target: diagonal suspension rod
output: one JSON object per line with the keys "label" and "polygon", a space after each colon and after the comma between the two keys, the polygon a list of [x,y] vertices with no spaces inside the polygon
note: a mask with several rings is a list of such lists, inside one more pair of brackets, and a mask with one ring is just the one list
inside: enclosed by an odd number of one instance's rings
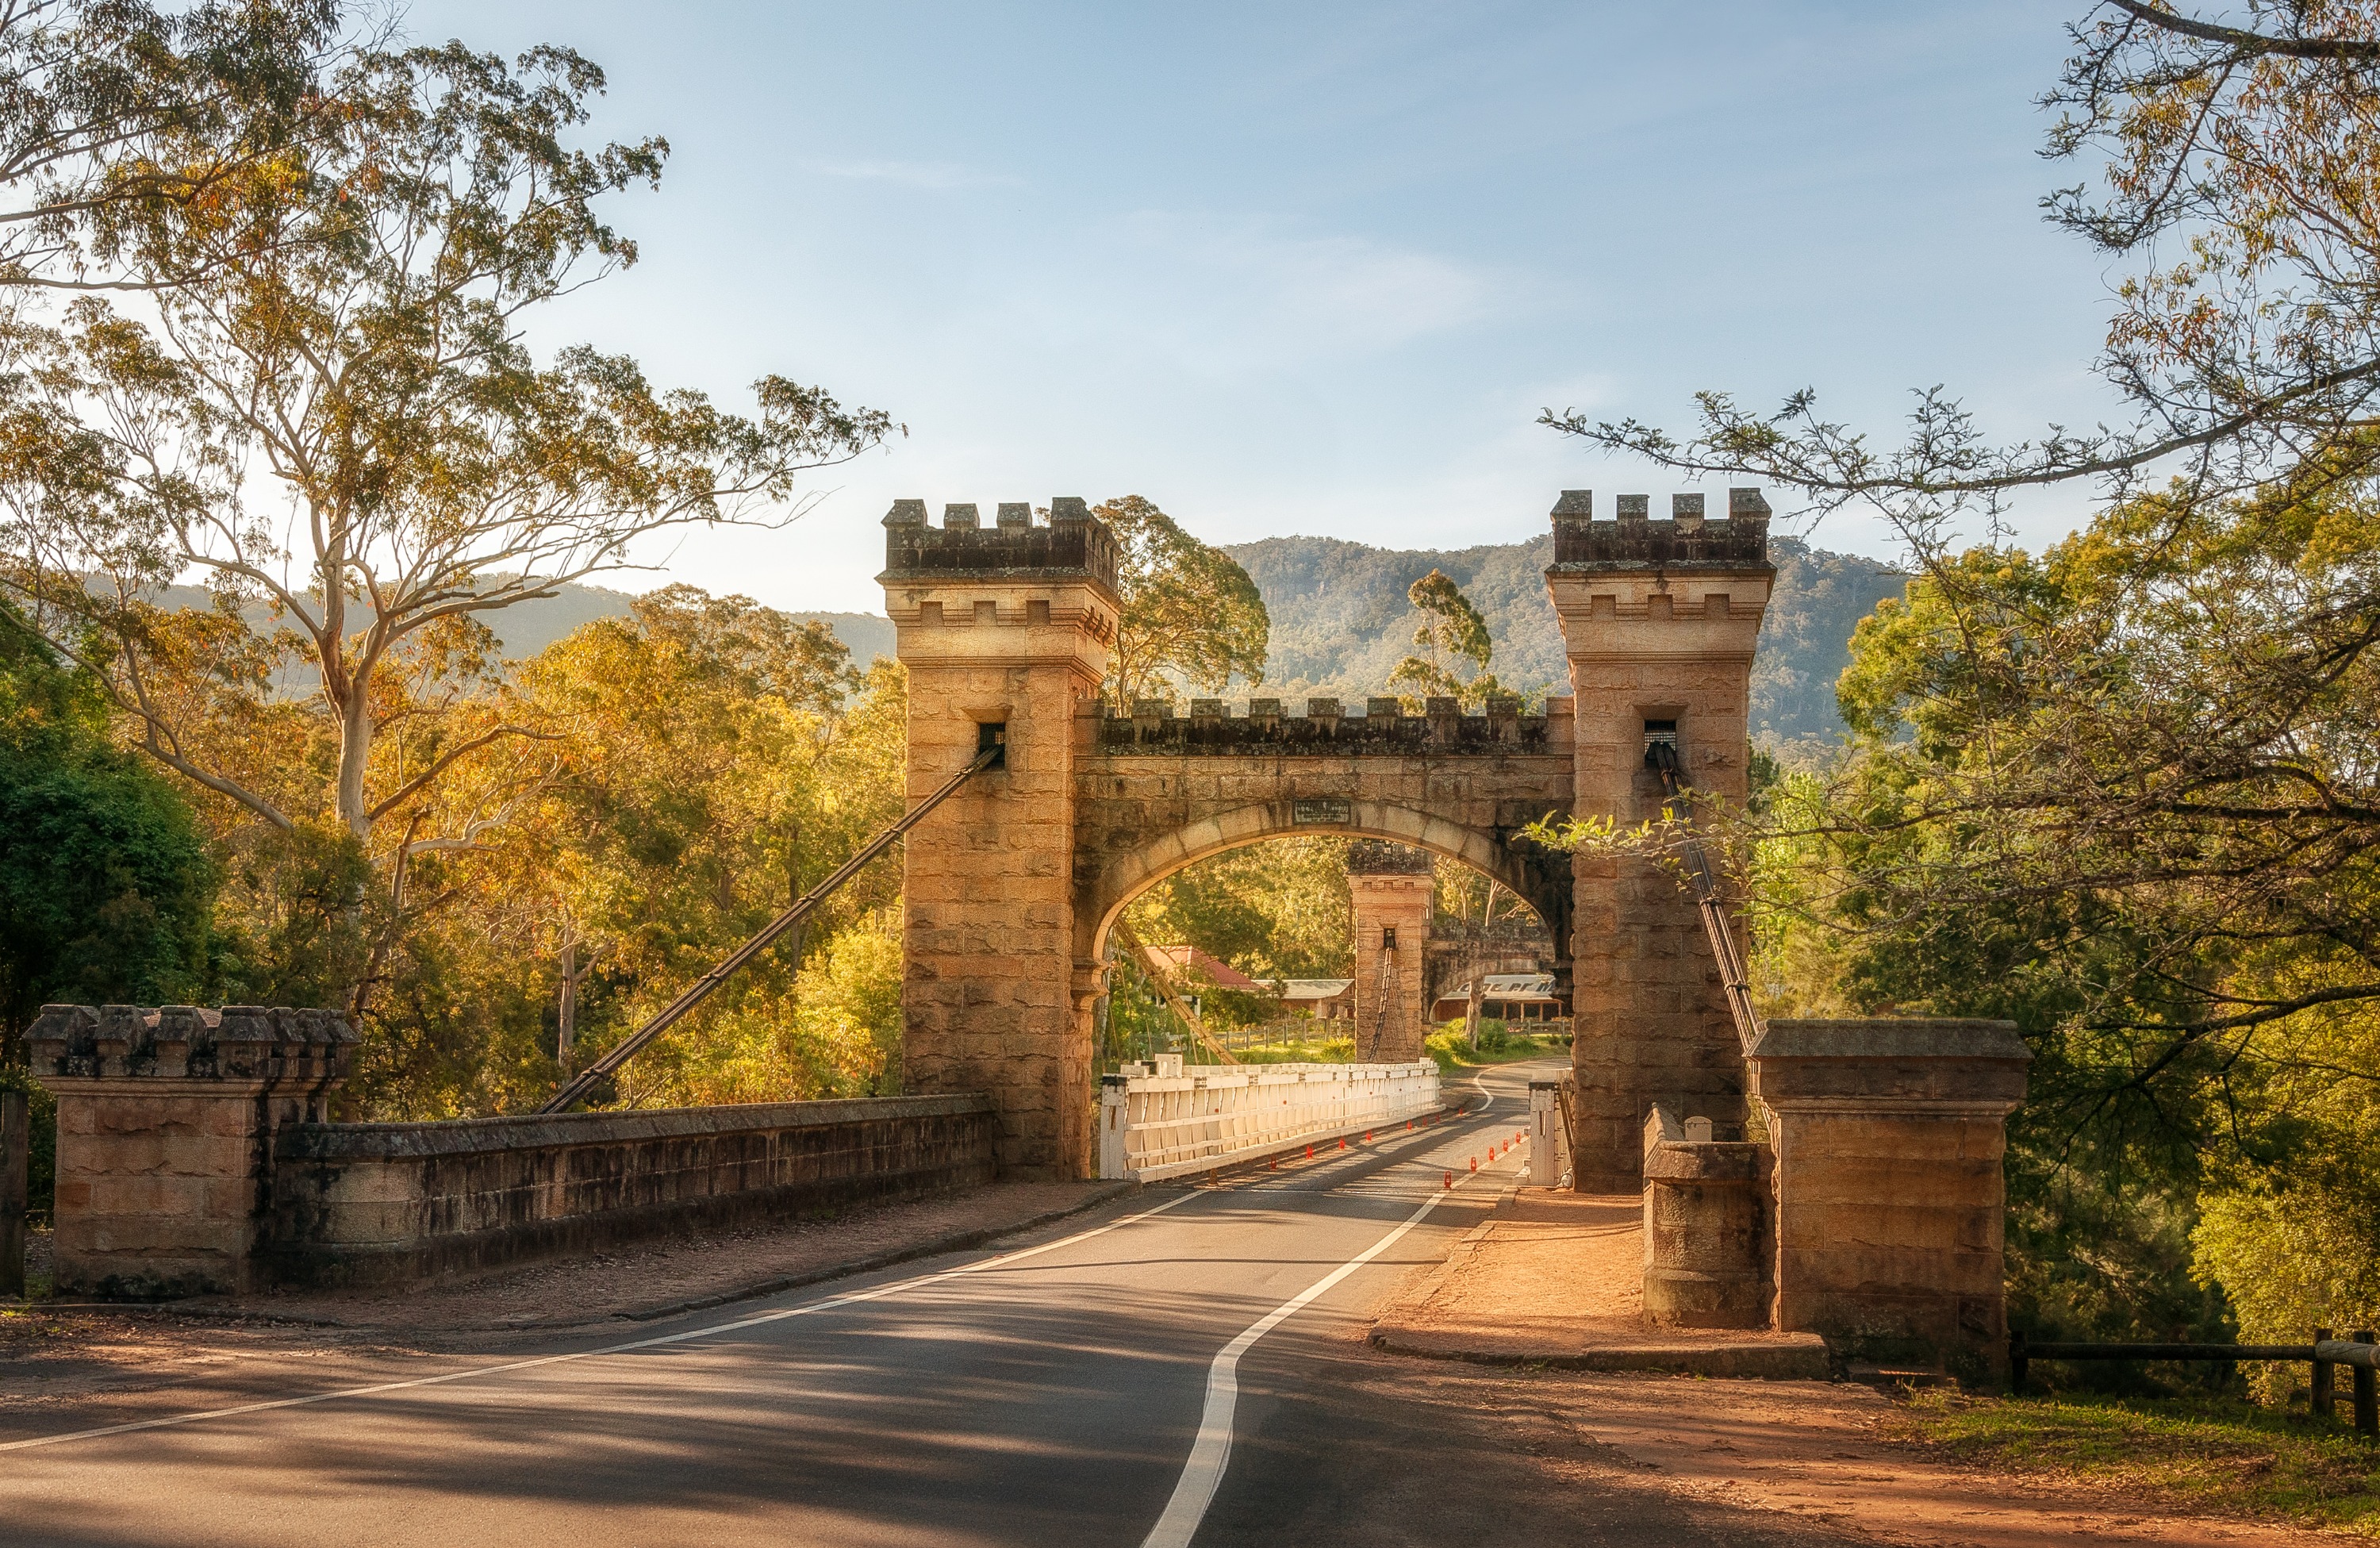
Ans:
{"label": "diagonal suspension rod", "polygon": [[[1683,847],[1686,867],[1705,929],[1720,969],[1729,1006],[1743,1051],[1748,1054],[1759,1038],[1760,1028],[1751,997],[1747,972],[1729,926],[1718,885],[1700,840],[1689,838]],[[1684,790],[1681,783],[1678,752],[1671,743],[1656,741],[1647,749],[1647,762],[1660,773],[1669,802],[1683,804]]]}
{"label": "diagonal suspension rod", "polygon": [[837,870],[695,982],[648,1022],[563,1087],[538,1111],[542,1115],[565,1111],[721,987],[725,981],[811,912],[978,773],[1002,759],[1004,747],[996,743],[983,749],[965,769],[889,827],[875,835]]}

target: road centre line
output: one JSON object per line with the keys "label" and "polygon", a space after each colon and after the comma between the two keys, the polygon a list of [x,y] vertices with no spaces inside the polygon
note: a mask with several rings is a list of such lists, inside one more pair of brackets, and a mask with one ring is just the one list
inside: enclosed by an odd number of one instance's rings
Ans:
{"label": "road centre line", "polygon": [[[1272,1329],[1387,1250],[1425,1219],[1452,1190],[1431,1189],[1419,1208],[1375,1243],[1255,1323],[1224,1346],[1210,1363],[1199,1428],[1183,1472],[1162,1514],[1143,1542],[1142,1548],[1189,1548],[1229,1464],[1238,1389],[1237,1368],[1241,1356]],[[1458,1188],[1470,1179],[1468,1174],[1451,1186]]]}
{"label": "road centre line", "polygon": [[1186,1191],[1162,1203],[1062,1238],[980,1262],[720,1324],[590,1349],[524,1359],[434,1375],[159,1418],[0,1444],[0,1453],[4,1453],[309,1405],[437,1385],[574,1361],[679,1345],[885,1298],[969,1274],[982,1273],[1090,1239],[1161,1213],[1205,1196],[1199,1191]]}

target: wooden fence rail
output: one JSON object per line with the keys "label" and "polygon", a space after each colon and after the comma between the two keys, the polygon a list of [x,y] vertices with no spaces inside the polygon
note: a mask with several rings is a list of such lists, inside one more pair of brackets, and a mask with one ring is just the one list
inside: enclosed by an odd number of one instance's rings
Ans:
{"label": "wooden fence rail", "polygon": [[2334,1411],[2333,1371],[2341,1364],[2350,1368],[2353,1427],[2366,1438],[2380,1438],[2380,1348],[2372,1331],[2359,1331],[2347,1340],[2333,1338],[2330,1329],[2317,1328],[2312,1344],[2286,1345],[2031,1342],[2021,1332],[2010,1336],[2010,1374],[2012,1390],[2022,1390],[2032,1359],[2219,1362],[2276,1360],[2307,1362],[2311,1368],[2310,1411],[2318,1418],[2330,1418]]}

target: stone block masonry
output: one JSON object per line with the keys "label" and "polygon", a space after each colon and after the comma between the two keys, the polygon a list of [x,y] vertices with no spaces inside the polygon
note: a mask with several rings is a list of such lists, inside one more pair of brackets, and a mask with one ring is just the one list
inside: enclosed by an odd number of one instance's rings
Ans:
{"label": "stone block masonry", "polygon": [[995,1125],[990,1100],[975,1094],[511,1117],[413,1124],[307,1125],[283,1129],[275,1143],[270,1228],[264,1249],[272,1276],[281,1282],[334,1286],[395,1284],[607,1247],[622,1242],[824,1213],[853,1204],[914,1197],[992,1182]]}
{"label": "stone block masonry", "polygon": [[1987,1020],[1886,1019],[1770,1021],[1751,1054],[1754,1084],[1774,1154],[1776,1327],[1824,1334],[1831,1346],[1852,1359],[1939,1361],[1964,1380],[1993,1384],[2005,1378],[2006,1324],[2004,1304],[2005,1119],[2023,1097],[2030,1054],[2011,1022]]}
{"label": "stone block masonry", "polygon": [[[1591,492],[1565,491],[1552,511],[1557,562],[1546,572],[1575,689],[1573,758],[1576,815],[1631,827],[1661,816],[1665,791],[1645,756],[1656,737],[1676,747],[1691,789],[1738,803],[1749,794],[1748,676],[1774,574],[1765,551],[1769,507],[1756,490],[1731,490],[1727,518],[1706,520],[1701,495],[1676,495],[1669,519],[1650,519],[1647,496],[1620,495],[1617,521],[1596,522]],[[1576,1175],[1582,1191],[1635,1192],[1642,1177],[1641,1126],[1656,1103],[1739,1125],[1746,1118],[1743,1054],[1694,903],[1670,872],[1650,858],[1582,855],[1574,864],[1573,1060],[1578,1093]]]}
{"label": "stone block masonry", "polygon": [[1354,990],[1357,1060],[1398,1065],[1424,1058],[1424,1042],[1430,1029],[1424,995],[1424,961],[1434,902],[1434,871],[1427,851],[1361,839],[1350,847],[1347,868],[1353,908],[1355,980]]}
{"label": "stone block masonry", "polygon": [[1645,1124],[1643,1218],[1644,1254],[1643,1314],[1648,1328],[1766,1328],[1772,1314],[1767,1271],[1765,1188],[1767,1171],[1764,1148],[1730,1132],[1722,1139],[1708,1117],[1692,1116],[1681,1123],[1657,1104]]}
{"label": "stone block masonry", "polygon": [[47,1006],[25,1035],[31,1069],[58,1101],[54,1282],[59,1293],[139,1299],[255,1288],[270,1195],[273,1139],[284,1127],[323,1119],[326,1096],[346,1078],[355,1038],[344,1018],[324,1011],[235,1006],[223,1008]]}
{"label": "stone block masonry", "polygon": [[981,1093],[406,1124],[327,1124],[325,1100],[346,1074],[354,1037],[342,1018],[316,1010],[50,1006],[27,1035],[34,1073],[59,1100],[55,1276],[61,1293],[138,1299],[247,1291],[274,1283],[385,1285],[684,1232],[977,1186],[996,1176],[993,1104]]}
{"label": "stone block masonry", "polygon": [[1087,1176],[1091,1149],[1091,1007],[1099,991],[1096,964],[1077,959],[1073,816],[1077,715],[1095,705],[1119,622],[1115,539],[1077,497],[1052,500],[1049,523],[1033,526],[1028,506],[984,530],[972,505],[949,506],[941,527],[929,526],[923,501],[897,501],[886,517],[886,570],[880,576],[908,679],[907,795],[919,800],[965,767],[989,737],[1004,738],[1004,764],[978,776],[909,834],[905,844],[904,1081],[913,1092],[992,1094],[1002,1175],[1036,1180]]}

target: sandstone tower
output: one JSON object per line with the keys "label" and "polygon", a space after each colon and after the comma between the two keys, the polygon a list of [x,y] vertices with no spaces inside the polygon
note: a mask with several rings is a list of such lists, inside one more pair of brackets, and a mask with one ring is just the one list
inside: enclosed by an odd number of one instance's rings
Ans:
{"label": "sandstone tower", "polygon": [[981,529],[975,505],[948,505],[941,528],[929,526],[923,500],[897,500],[885,519],[888,567],[880,578],[908,678],[907,798],[914,804],[947,781],[993,739],[1005,739],[1004,765],[980,774],[905,838],[903,1085],[911,1093],[989,1091],[1000,1115],[999,1163],[1005,1176],[1055,1178],[1077,1175],[1088,1152],[1091,1082],[1088,1004],[1097,992],[1096,965],[1075,962],[1074,813],[1077,715],[1095,699],[1110,661],[1119,612],[1114,535],[1076,497],[1052,500],[1049,524],[1036,525],[1028,504],[1001,504],[994,528]]}
{"label": "sandstone tower", "polygon": [[1354,987],[1357,1056],[1366,1062],[1408,1062],[1421,1059],[1428,1025],[1424,995],[1425,957],[1433,908],[1434,881],[1431,858],[1427,851],[1372,840],[1356,840],[1350,847],[1346,868],[1353,902],[1355,982]]}
{"label": "sandstone tower", "polygon": [[[1725,519],[1706,520],[1702,495],[1674,495],[1670,519],[1651,520],[1646,495],[1620,495],[1614,522],[1595,522],[1590,491],[1565,491],[1552,513],[1557,552],[1546,577],[1562,632],[1575,692],[1576,815],[1633,824],[1660,815],[1663,786],[1646,758],[1654,739],[1672,741],[1690,786],[1739,802],[1747,795],[1749,679],[1755,647],[1775,572],[1767,556],[1767,504],[1757,490],[1732,490]],[[1634,1192],[1640,1187],[1641,1126],[1653,1103],[1729,1123],[1745,1117],[1745,1064],[1709,945],[1693,903],[1673,875],[1652,860],[1581,855],[1574,859],[1574,1061],[1581,1109],[1576,1171],[1581,1190]]]}

